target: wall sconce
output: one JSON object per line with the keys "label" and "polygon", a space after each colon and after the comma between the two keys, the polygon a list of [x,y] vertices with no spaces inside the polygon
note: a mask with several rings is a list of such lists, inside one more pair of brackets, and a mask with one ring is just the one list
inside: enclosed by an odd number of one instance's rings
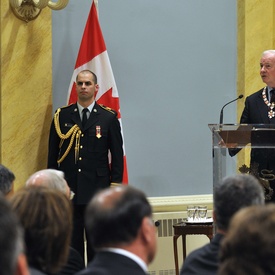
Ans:
{"label": "wall sconce", "polygon": [[41,10],[47,6],[53,10],[60,10],[66,7],[69,1],[70,0],[59,0],[55,2],[48,0],[9,0],[11,8],[16,17],[17,17],[21,20],[28,22],[37,18],[41,11]]}

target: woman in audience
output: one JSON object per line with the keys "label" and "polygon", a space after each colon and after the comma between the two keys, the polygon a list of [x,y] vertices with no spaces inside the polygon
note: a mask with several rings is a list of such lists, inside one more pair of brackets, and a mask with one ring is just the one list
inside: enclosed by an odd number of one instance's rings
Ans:
{"label": "woman in audience", "polygon": [[58,272],[62,266],[66,263],[68,255],[72,229],[72,210],[70,201],[65,194],[57,190],[44,187],[27,187],[16,192],[11,199],[12,208],[18,216],[25,231],[26,252],[29,266],[30,266],[31,275],[36,274],[54,274]]}
{"label": "woman in audience", "polygon": [[268,204],[263,206],[251,206],[239,211],[232,219],[228,232],[222,243],[220,253],[220,259],[221,261],[218,274],[221,275],[267,275],[275,274],[275,236],[274,232],[275,224],[275,204]]}

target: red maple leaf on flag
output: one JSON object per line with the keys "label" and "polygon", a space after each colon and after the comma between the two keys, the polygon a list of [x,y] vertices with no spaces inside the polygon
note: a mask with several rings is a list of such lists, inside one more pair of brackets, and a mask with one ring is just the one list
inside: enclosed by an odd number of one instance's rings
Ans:
{"label": "red maple leaf on flag", "polygon": [[102,104],[105,106],[109,107],[117,112],[117,117],[120,118],[121,118],[119,103],[119,98],[117,97],[112,97],[112,88],[111,88],[100,97],[97,101],[97,103]]}

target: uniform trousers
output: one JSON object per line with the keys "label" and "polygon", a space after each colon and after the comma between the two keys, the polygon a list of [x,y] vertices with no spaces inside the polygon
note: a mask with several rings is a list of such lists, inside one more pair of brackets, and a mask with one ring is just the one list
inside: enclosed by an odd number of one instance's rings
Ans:
{"label": "uniform trousers", "polygon": [[89,238],[86,233],[85,228],[85,214],[86,206],[88,205],[78,205],[74,204],[73,207],[73,228],[72,241],[71,246],[77,250],[83,258],[84,260],[85,258],[85,246],[84,244],[86,239],[86,243],[87,261],[89,262],[94,258],[95,252],[91,245],[89,241]]}

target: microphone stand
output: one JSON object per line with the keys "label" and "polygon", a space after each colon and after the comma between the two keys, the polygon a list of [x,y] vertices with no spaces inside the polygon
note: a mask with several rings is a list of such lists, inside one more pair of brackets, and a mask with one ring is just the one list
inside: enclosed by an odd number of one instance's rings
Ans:
{"label": "microphone stand", "polygon": [[220,128],[221,130],[221,126],[223,123],[223,111],[226,106],[235,101],[239,99],[243,98],[243,95],[239,95],[241,96],[237,96],[239,97],[225,104],[222,108],[220,114],[220,120],[219,125],[220,123]]}

